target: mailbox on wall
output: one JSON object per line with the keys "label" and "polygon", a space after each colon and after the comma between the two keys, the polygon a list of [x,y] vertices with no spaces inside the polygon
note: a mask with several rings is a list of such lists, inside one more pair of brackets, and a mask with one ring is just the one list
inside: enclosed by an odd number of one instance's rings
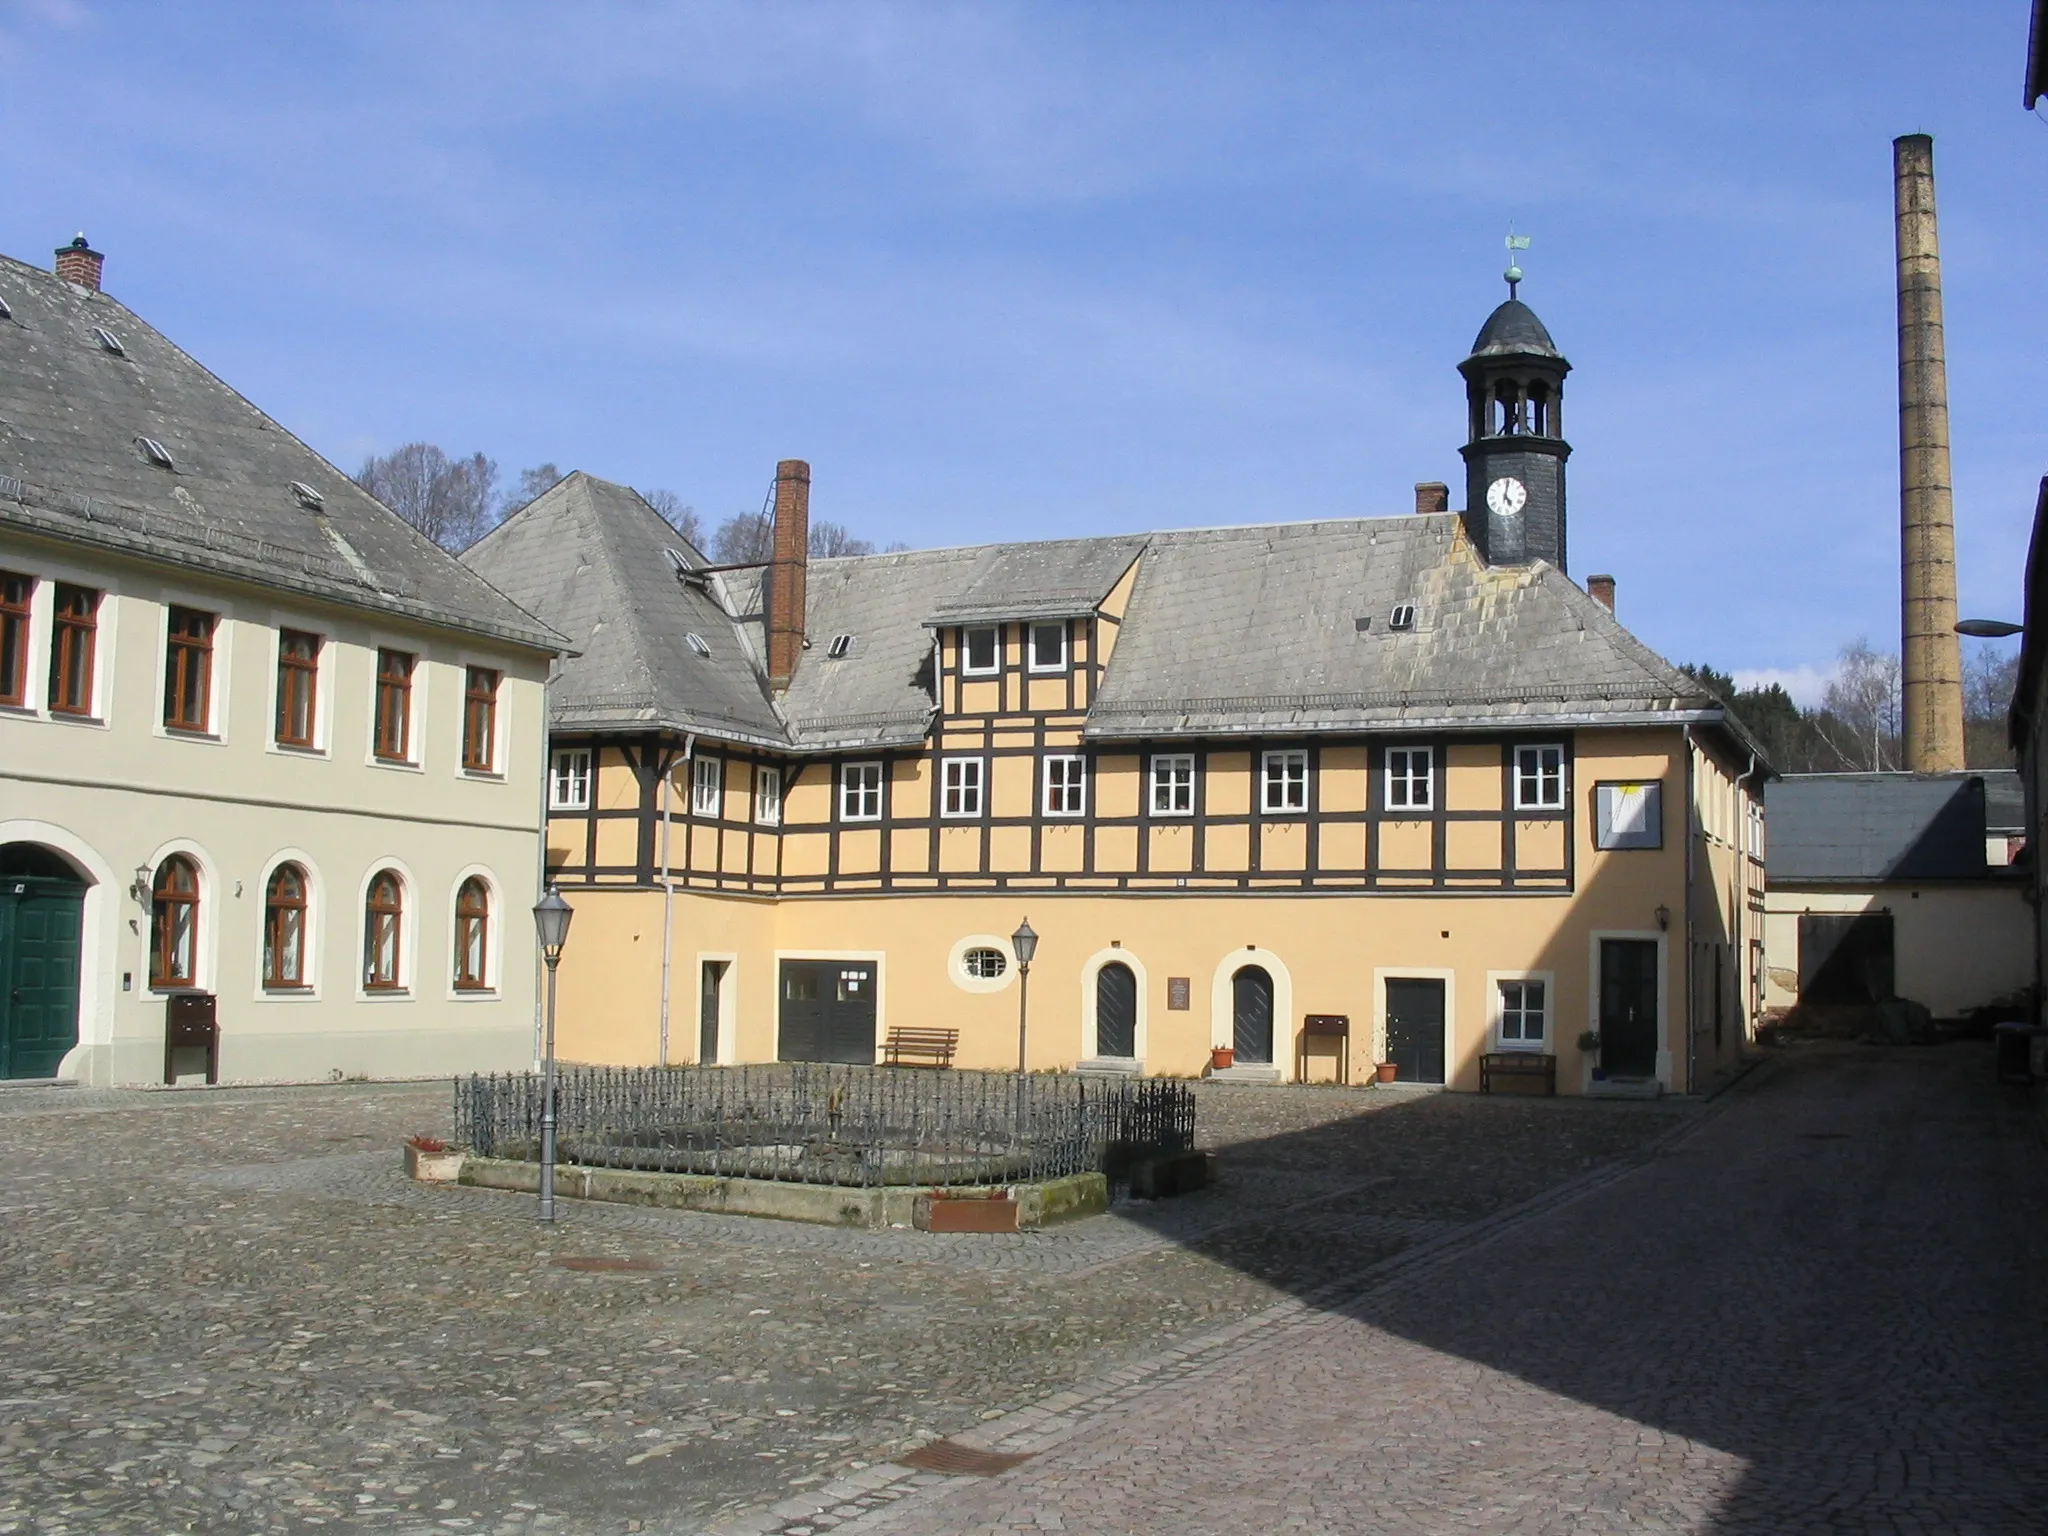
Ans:
{"label": "mailbox on wall", "polygon": [[175,993],[167,999],[165,1042],[164,1082],[168,1085],[176,1082],[176,1053],[182,1050],[203,1050],[205,1054],[205,1076],[208,1084],[218,1083],[219,1031],[217,1019],[217,998],[212,994],[196,992]]}

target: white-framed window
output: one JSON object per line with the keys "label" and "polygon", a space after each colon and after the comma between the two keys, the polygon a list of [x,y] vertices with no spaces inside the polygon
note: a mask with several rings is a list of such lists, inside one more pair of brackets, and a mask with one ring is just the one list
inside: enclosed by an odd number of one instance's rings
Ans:
{"label": "white-framed window", "polygon": [[1433,806],[1433,751],[1430,747],[1388,748],[1385,759],[1385,810],[1427,810]]}
{"label": "white-framed window", "polygon": [[962,672],[967,675],[990,675],[999,672],[1001,663],[1000,630],[994,626],[967,628],[963,633]]}
{"label": "white-framed window", "polygon": [[592,767],[592,751],[586,747],[555,750],[551,759],[549,802],[551,810],[587,810],[591,803]]}
{"label": "white-framed window", "polygon": [[693,759],[691,805],[693,814],[702,817],[717,817],[722,809],[724,764],[722,758],[701,756]]}
{"label": "white-framed window", "polygon": [[1150,809],[1154,816],[1189,816],[1193,814],[1194,758],[1193,754],[1159,754],[1150,759]]}
{"label": "white-framed window", "polygon": [[1037,623],[1028,627],[1029,658],[1029,670],[1038,673],[1065,671],[1067,664],[1067,625],[1063,622]]}
{"label": "white-framed window", "polygon": [[1078,816],[1085,813],[1086,760],[1080,755],[1057,755],[1044,758],[1043,813],[1048,816]]}
{"label": "white-framed window", "polygon": [[1548,1038],[1547,1024],[1548,984],[1541,979],[1499,980],[1497,987],[1499,1042],[1506,1048],[1539,1049]]}
{"label": "white-framed window", "polygon": [[842,764],[840,790],[840,819],[846,822],[879,821],[882,815],[883,764],[876,762]]}
{"label": "white-framed window", "polygon": [[1515,808],[1520,809],[1564,809],[1566,801],[1562,745],[1529,745],[1515,748]]}
{"label": "white-framed window", "polygon": [[969,978],[977,980],[995,980],[1001,978],[1008,969],[1008,957],[1000,948],[984,945],[967,949],[961,957],[962,969]]}
{"label": "white-framed window", "polygon": [[1268,814],[1291,814],[1305,811],[1307,807],[1307,770],[1308,754],[1304,749],[1265,752],[1262,764],[1262,810]]}
{"label": "white-framed window", "polygon": [[757,824],[767,826],[779,826],[782,806],[782,777],[779,767],[760,765],[755,768],[754,793],[754,819]]}
{"label": "white-framed window", "polygon": [[942,765],[941,815],[950,818],[980,817],[983,807],[984,759],[977,757],[944,758]]}
{"label": "white-framed window", "polygon": [[1761,800],[1752,798],[1747,801],[1746,818],[1748,855],[1753,859],[1762,860],[1765,856],[1764,845],[1765,831],[1764,806]]}

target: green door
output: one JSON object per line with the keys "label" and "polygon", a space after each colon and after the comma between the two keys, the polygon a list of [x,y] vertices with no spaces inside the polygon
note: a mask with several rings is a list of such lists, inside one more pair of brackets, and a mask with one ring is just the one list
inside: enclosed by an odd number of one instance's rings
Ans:
{"label": "green door", "polygon": [[65,1054],[76,1044],[84,886],[76,882],[39,876],[0,875],[0,1078],[54,1078]]}

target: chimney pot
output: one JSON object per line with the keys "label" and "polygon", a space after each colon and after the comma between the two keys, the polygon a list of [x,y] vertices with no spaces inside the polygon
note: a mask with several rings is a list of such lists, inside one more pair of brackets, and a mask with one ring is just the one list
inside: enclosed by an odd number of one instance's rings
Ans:
{"label": "chimney pot", "polygon": [[1588,577],[1586,591],[1612,614],[1615,609],[1615,579],[1612,575],[1596,574]]}
{"label": "chimney pot", "polygon": [[789,687],[803,647],[807,605],[808,508],[810,467],[805,461],[791,459],[777,463],[773,505],[773,538],[767,590],[768,668],[771,687],[779,691]]}
{"label": "chimney pot", "polygon": [[1415,511],[1418,515],[1448,512],[1449,492],[1448,484],[1441,482],[1419,482],[1414,485],[1415,501]]}
{"label": "chimney pot", "polygon": [[85,235],[81,232],[67,245],[56,249],[53,270],[60,279],[95,292],[100,291],[104,255],[92,249]]}

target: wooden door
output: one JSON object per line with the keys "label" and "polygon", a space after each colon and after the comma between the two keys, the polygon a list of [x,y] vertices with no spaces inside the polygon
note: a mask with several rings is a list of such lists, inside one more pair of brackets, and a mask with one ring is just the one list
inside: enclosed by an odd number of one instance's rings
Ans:
{"label": "wooden door", "polygon": [[700,1029],[697,1060],[699,1064],[712,1064],[719,1060],[719,1030],[723,984],[729,961],[703,961],[701,967],[700,1002]]}
{"label": "wooden door", "polygon": [[1269,974],[1260,966],[1246,966],[1233,975],[1233,1014],[1235,1059],[1238,1064],[1266,1065],[1273,1061],[1273,985]]}
{"label": "wooden door", "polygon": [[1386,1059],[1397,1066],[1396,1082],[1443,1084],[1446,1080],[1445,1018],[1445,982],[1439,978],[1391,978],[1386,981]]}
{"label": "wooden door", "polygon": [[0,1078],[52,1078],[77,1039],[84,884],[45,877],[0,876]]}
{"label": "wooden door", "polygon": [[876,1055],[876,967],[870,962],[786,960],[782,962],[777,1056],[780,1060],[872,1064]]}
{"label": "wooden door", "polygon": [[1601,939],[1600,1064],[1609,1077],[1645,1078],[1655,1076],[1658,1051],[1658,1006],[1660,990],[1657,943],[1651,940]]}
{"label": "wooden door", "polygon": [[1109,962],[1098,971],[1096,990],[1096,1053],[1099,1057],[1126,1059],[1135,1057],[1135,1038],[1137,986],[1133,970],[1120,962]]}

